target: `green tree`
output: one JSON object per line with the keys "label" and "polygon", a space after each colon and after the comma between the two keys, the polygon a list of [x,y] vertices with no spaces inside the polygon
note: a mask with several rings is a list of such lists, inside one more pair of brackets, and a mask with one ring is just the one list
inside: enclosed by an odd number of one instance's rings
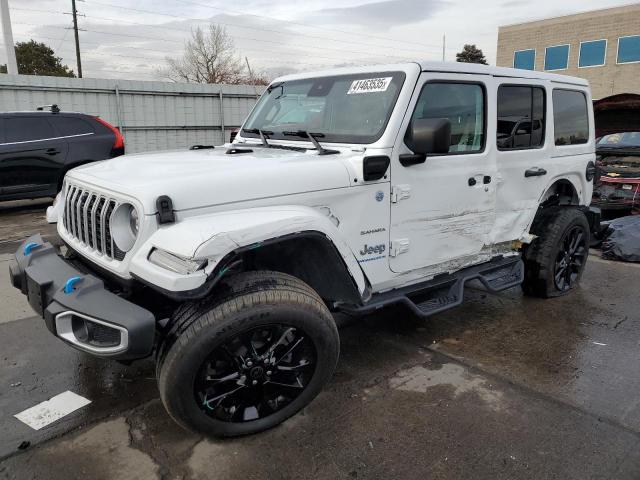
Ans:
{"label": "green tree", "polygon": [[488,64],[481,49],[478,49],[475,44],[465,44],[462,51],[456,54],[456,61],[466,63],[474,63],[487,65]]}
{"label": "green tree", "polygon": [[[19,74],[30,75],[40,75],[64,77],[75,77],[74,72],[66,65],[62,65],[62,58],[56,56],[53,50],[45,44],[31,40],[28,42],[18,42],[15,47],[16,57]],[[6,65],[0,65],[0,73],[7,73],[7,69]]]}

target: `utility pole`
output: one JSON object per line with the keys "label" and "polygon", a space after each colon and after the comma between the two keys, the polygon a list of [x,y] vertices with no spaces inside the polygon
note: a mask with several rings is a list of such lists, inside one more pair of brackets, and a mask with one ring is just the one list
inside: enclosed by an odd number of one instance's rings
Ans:
{"label": "utility pole", "polygon": [[11,23],[8,0],[0,0],[0,19],[2,24],[3,36],[7,58],[7,74],[18,74],[17,60],[16,59]]}
{"label": "utility pole", "polygon": [[252,70],[249,63],[248,59],[249,58],[245,56],[245,59],[249,74],[249,79],[253,86],[256,97],[256,100],[259,96],[255,82],[253,80],[253,75]]}
{"label": "utility pole", "polygon": [[444,63],[445,59],[446,41],[446,34],[443,35],[442,53],[442,60]]}
{"label": "utility pole", "polygon": [[82,72],[81,59],[79,39],[79,33],[78,28],[77,17],[76,0],[72,0],[73,30],[74,28],[75,42],[76,54],[77,62],[78,78],[82,78]]}

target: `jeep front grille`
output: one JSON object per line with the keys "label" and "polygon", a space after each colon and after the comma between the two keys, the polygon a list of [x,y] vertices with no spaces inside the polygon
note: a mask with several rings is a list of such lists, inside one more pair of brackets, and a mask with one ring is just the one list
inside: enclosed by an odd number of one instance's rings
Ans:
{"label": "jeep front grille", "polygon": [[110,224],[112,214],[119,204],[117,200],[69,183],[66,191],[64,208],[63,225],[68,234],[86,246],[109,258],[120,261],[124,259],[125,253],[116,246],[112,238]]}

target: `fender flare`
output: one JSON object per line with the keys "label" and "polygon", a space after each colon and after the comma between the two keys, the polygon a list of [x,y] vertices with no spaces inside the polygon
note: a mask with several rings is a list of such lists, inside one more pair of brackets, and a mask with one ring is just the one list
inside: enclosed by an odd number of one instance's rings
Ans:
{"label": "fender flare", "polygon": [[[370,287],[356,258],[332,219],[329,209],[286,205],[216,212],[186,218],[170,225],[159,228],[138,250],[131,261],[130,271],[132,276],[172,298],[183,300],[203,297],[227,271],[229,261],[242,252],[300,236],[313,236],[326,239],[333,247],[341,259],[360,297],[366,297]],[[188,259],[208,259],[208,264],[205,270],[189,276],[183,276],[166,271],[147,260],[152,248],[159,248]]]}
{"label": "fender flare", "polygon": [[586,198],[587,193],[587,189],[582,175],[575,173],[565,174],[554,177],[548,182],[538,200],[539,205],[543,204],[551,195],[555,189],[562,185],[568,185],[572,188],[573,194],[576,197],[571,200],[577,205],[588,205],[591,200]]}

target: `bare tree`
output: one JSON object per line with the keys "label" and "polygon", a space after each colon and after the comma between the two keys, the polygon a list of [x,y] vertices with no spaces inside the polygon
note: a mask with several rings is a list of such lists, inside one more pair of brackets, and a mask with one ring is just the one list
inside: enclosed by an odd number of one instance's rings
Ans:
{"label": "bare tree", "polygon": [[219,84],[238,84],[247,83],[248,79],[243,62],[237,55],[232,37],[228,35],[225,28],[212,23],[206,32],[199,27],[192,31],[191,37],[185,44],[185,52],[181,58],[166,58],[168,66],[164,72],[165,76],[176,82]]}

